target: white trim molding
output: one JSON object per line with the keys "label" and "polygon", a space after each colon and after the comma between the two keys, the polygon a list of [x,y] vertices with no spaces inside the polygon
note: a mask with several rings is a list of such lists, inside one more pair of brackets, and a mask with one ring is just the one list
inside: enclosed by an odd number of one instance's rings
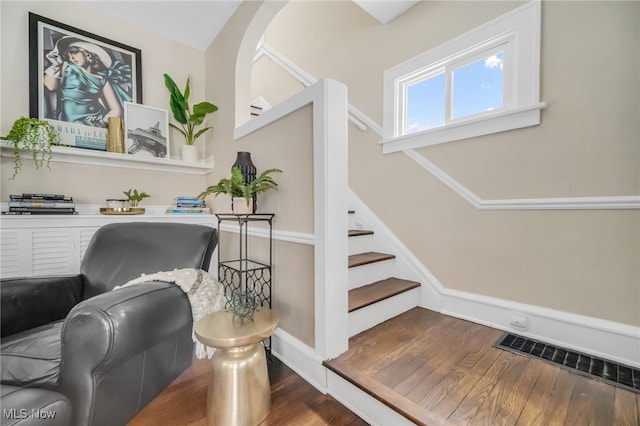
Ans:
{"label": "white trim molding", "polygon": [[[275,240],[307,245],[315,245],[315,236],[312,234],[289,231],[277,230],[273,230],[272,238]],[[269,238],[269,230],[267,229],[251,227],[247,230],[247,234],[250,236],[262,238]],[[219,230],[234,233],[239,233],[239,225],[235,224],[225,224],[219,226]]]}
{"label": "white trim molding", "polygon": [[322,364],[324,360],[318,357],[316,351],[288,333],[278,327],[272,337],[272,353],[279,359],[309,383],[321,392],[326,394],[327,390],[326,369]]}
{"label": "white trim molding", "polygon": [[478,210],[539,210],[562,209],[640,209],[640,196],[609,196],[575,197],[537,198],[509,199],[483,200],[433,163],[414,150],[404,150],[404,154],[410,158]]}
{"label": "white trim molding", "polygon": [[[70,163],[89,165],[125,168],[188,174],[205,175],[212,172],[214,165],[214,157],[210,156],[205,160],[201,160],[197,162],[189,162],[177,159],[160,158],[140,156],[72,147],[58,146],[52,146],[52,155],[51,162]],[[0,155],[4,157],[14,157],[14,149],[11,143],[4,141],[0,143]],[[23,158],[30,159],[31,157],[23,152]]]}
{"label": "white trim molding", "polygon": [[[558,346],[615,361],[638,368],[640,367],[640,327],[605,320],[546,308],[449,289],[444,289],[442,293],[443,299],[441,313],[492,327]],[[520,322],[524,317],[526,326],[521,327],[513,323],[516,316]]]}
{"label": "white trim molding", "polygon": [[548,106],[543,101],[529,106],[507,110],[493,114],[489,117],[479,117],[426,130],[416,133],[389,138],[380,142],[384,154],[445,143],[522,128],[539,125],[540,121],[540,111]]}
{"label": "white trim molding", "polygon": [[[495,200],[483,200],[448,174],[414,150],[407,147],[403,148],[404,153],[437,179],[478,210],[504,210],[595,209],[640,209],[640,196],[608,196],[574,197],[499,199]],[[304,85],[309,85],[316,80],[309,74],[264,42],[255,57],[256,61],[260,56],[265,55],[271,59]],[[348,108],[350,121],[363,131],[368,128],[382,139],[384,131],[381,126],[361,111],[349,104]],[[547,104],[539,103],[533,107],[533,111],[538,114]],[[518,113],[519,109],[513,112]]]}
{"label": "white trim molding", "polygon": [[[281,67],[307,88],[318,81],[318,80],[267,44],[263,42],[257,51],[254,58],[254,62],[258,60],[263,55],[270,59]],[[378,125],[350,104],[348,104],[348,117],[350,122],[363,131],[367,129],[367,125],[373,125],[379,127]]]}
{"label": "white trim molding", "polygon": [[348,245],[347,241],[348,219],[345,213],[348,209],[347,194],[348,143],[347,102],[347,90],[345,85],[334,80],[324,79],[276,105],[234,130],[234,140],[239,139],[264,127],[307,105],[312,105],[313,111],[313,131],[314,191],[314,230],[315,248],[314,252],[315,348],[315,356],[319,359],[334,358],[348,349]]}

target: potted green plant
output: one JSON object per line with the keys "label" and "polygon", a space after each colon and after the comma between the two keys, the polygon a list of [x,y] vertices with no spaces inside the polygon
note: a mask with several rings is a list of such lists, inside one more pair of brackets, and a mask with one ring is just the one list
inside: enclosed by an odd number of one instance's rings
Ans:
{"label": "potted green plant", "polygon": [[61,141],[59,133],[49,122],[35,118],[20,117],[14,122],[10,131],[6,136],[0,136],[0,139],[9,141],[13,144],[14,150],[14,169],[13,176],[9,179],[14,179],[21,168],[22,164],[21,150],[31,151],[32,157],[35,163],[37,169],[44,166],[49,167],[49,163],[52,157],[51,145],[60,145]]}
{"label": "potted green plant", "polygon": [[[169,125],[179,131],[185,138],[186,144],[182,150],[182,156],[183,160],[192,161],[197,161],[197,150],[194,144],[195,140],[213,127],[205,127],[197,131],[196,128],[203,124],[206,115],[217,111],[218,107],[208,102],[201,102],[194,105],[192,110],[189,105],[190,89],[190,78],[188,76],[184,92],[180,90],[175,82],[169,75],[164,73],[165,85],[169,91],[170,95],[170,106],[174,119],[178,122],[179,126],[170,123]],[[190,148],[185,149],[185,146]]]}
{"label": "potted green plant", "polygon": [[138,207],[139,202],[146,198],[150,197],[151,196],[143,192],[138,193],[137,189],[129,189],[127,192],[123,191],[123,193],[127,198],[126,197],[126,202],[128,202],[132,208],[134,208]]}
{"label": "potted green plant", "polygon": [[239,167],[232,167],[231,172],[231,177],[222,179],[215,185],[210,186],[197,197],[203,199],[208,195],[215,194],[216,197],[220,194],[225,194],[232,197],[232,211],[236,214],[249,214],[253,212],[253,198],[258,194],[273,189],[277,189],[278,185],[270,175],[273,173],[279,173],[283,171],[276,168],[272,168],[264,171],[251,182],[246,183]]}

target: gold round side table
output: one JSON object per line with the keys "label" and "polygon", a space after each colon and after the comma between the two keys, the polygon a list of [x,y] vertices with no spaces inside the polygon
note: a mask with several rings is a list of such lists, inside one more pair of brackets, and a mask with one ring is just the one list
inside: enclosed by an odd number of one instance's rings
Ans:
{"label": "gold round side table", "polygon": [[233,319],[233,314],[226,311],[217,311],[202,318],[195,324],[195,335],[200,342],[216,349],[212,359],[212,373],[207,396],[207,417],[209,426],[256,426],[265,419],[271,409],[271,395],[264,346],[260,343],[274,332],[278,323],[278,315],[270,309],[264,307],[254,313],[254,319],[241,322]]}

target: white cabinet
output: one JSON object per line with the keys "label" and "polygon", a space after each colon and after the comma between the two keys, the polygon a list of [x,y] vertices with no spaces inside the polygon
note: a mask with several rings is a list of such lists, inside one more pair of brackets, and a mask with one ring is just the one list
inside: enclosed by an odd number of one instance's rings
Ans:
{"label": "white cabinet", "polygon": [[0,228],[0,278],[77,274],[80,267],[80,262],[91,239],[96,230],[107,223],[120,222],[172,222],[197,223],[217,227],[217,219],[214,215],[190,216],[153,215],[125,216],[86,215],[76,215],[72,216],[3,216]]}

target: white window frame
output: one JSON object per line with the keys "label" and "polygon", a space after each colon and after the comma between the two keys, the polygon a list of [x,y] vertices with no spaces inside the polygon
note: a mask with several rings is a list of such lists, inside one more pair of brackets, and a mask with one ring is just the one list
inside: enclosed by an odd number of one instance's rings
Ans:
{"label": "white window frame", "polygon": [[[383,152],[388,153],[438,144],[541,124],[539,112],[547,106],[540,99],[540,52],[541,4],[540,0],[531,1],[464,34],[389,69],[384,72],[384,123]],[[451,120],[451,86],[448,73],[484,53],[494,51],[499,46],[504,46],[503,108]],[[410,134],[402,134],[406,118],[406,89],[408,85],[445,71],[445,90],[446,102],[445,125]]]}

